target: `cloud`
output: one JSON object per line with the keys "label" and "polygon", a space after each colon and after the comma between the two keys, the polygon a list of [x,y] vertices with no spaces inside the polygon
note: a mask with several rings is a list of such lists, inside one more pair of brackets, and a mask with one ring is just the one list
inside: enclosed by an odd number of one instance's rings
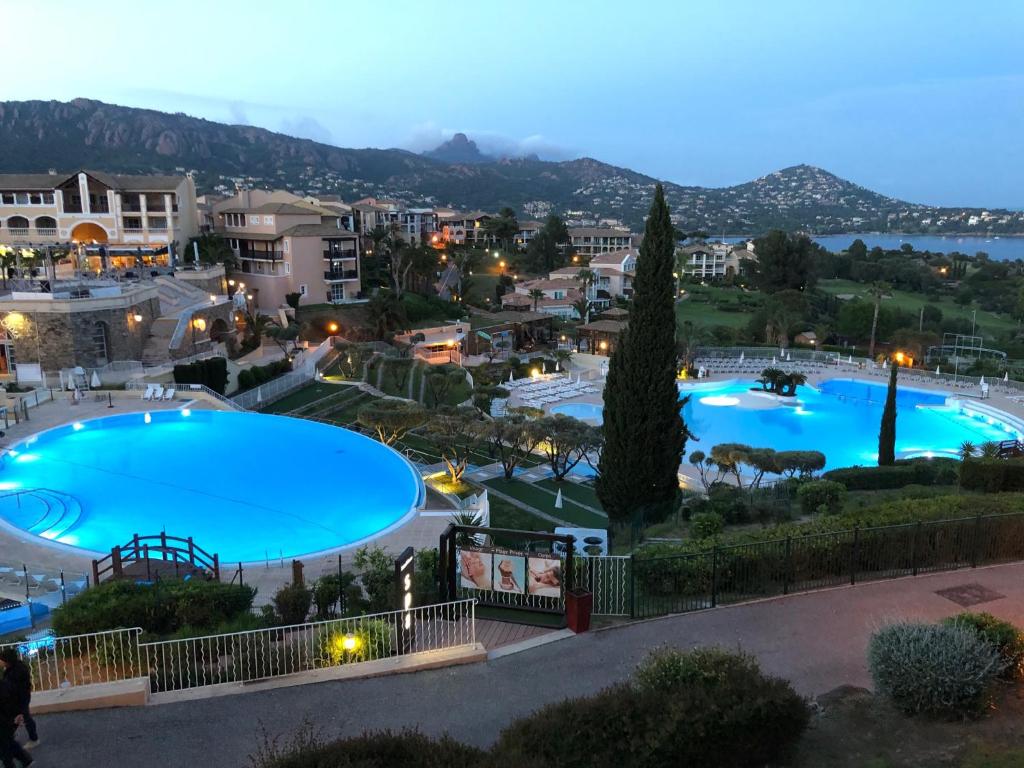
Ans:
{"label": "cloud", "polygon": [[284,118],[281,122],[280,132],[292,136],[309,139],[326,144],[335,144],[334,139],[330,130],[312,116],[298,116],[294,118]]}
{"label": "cloud", "polygon": [[491,131],[468,128],[455,129],[442,127],[431,121],[413,125],[408,138],[401,144],[404,148],[417,152],[421,152],[433,149],[451,138],[456,133],[463,133],[476,142],[482,153],[498,157],[519,157],[534,154],[545,160],[562,160],[578,156],[576,152],[549,139],[540,134],[535,134],[521,138],[517,138]]}

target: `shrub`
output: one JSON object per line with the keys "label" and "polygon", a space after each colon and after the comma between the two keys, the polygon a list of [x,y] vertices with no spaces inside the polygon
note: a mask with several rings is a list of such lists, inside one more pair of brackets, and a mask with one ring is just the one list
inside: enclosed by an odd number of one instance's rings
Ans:
{"label": "shrub", "polygon": [[252,587],[191,579],[187,581],[163,581],[152,584],[141,584],[125,580],[105,582],[77,595],[53,611],[53,629],[61,636],[91,633],[121,628],[139,627],[151,635],[165,635],[176,632],[187,626],[194,630],[203,629],[209,631],[250,611],[256,590]]}
{"label": "shrub", "polygon": [[312,587],[313,601],[316,607],[316,619],[323,620],[334,618],[339,612],[336,606],[340,606],[340,612],[352,607],[357,607],[358,603],[353,606],[353,596],[361,597],[360,590],[354,585],[355,577],[351,572],[343,571],[339,573],[328,574],[320,577]]}
{"label": "shrub", "polygon": [[835,514],[841,511],[846,493],[846,487],[842,483],[830,480],[816,480],[804,484],[797,490],[797,496],[803,513],[808,514],[823,511],[831,514]]}
{"label": "shrub", "polygon": [[313,597],[312,591],[302,583],[285,584],[279,589],[272,599],[277,620],[282,625],[286,626],[304,623],[309,615]]}
{"label": "shrub", "polygon": [[[392,626],[386,620],[360,620],[357,627],[348,633],[344,625],[320,637],[319,651],[323,660],[332,665],[375,660],[391,656],[393,652]],[[354,647],[346,649],[343,641],[349,633],[354,638]]]}
{"label": "shrub", "polygon": [[899,460],[893,466],[851,467],[831,470],[823,475],[825,479],[841,482],[848,490],[878,490],[900,488],[913,484],[932,486],[937,485],[951,485],[956,483],[959,463],[956,459],[941,458]]}
{"label": "shrub", "polygon": [[715,536],[723,531],[724,525],[724,521],[721,515],[715,512],[709,512],[695,513],[691,518],[690,523],[690,531],[693,537],[697,539],[704,539]]}
{"label": "shrub", "polygon": [[743,491],[735,486],[725,483],[713,483],[708,490],[708,498],[711,510],[721,516],[726,524],[742,524],[750,521],[750,514],[744,500]]}
{"label": "shrub", "polygon": [[1019,678],[1024,670],[1024,634],[1012,623],[1002,620],[986,612],[978,613],[965,612],[943,620],[943,624],[971,629],[977,633],[991,645],[997,649],[1006,666],[1002,675],[1011,679]]}
{"label": "shrub", "polygon": [[1005,665],[997,649],[972,628],[963,626],[896,623],[878,630],[869,640],[868,661],[876,691],[888,698],[898,707],[911,714],[921,713],[953,717],[980,714],[991,701],[992,684]]}
{"label": "shrub", "polygon": [[253,768],[392,768],[399,765],[408,768],[476,768],[484,763],[485,753],[477,748],[462,744],[445,735],[435,740],[415,731],[392,732],[384,731],[324,743],[315,738],[307,728],[288,744],[282,745],[268,739],[252,758]]}
{"label": "shrub", "polygon": [[965,489],[990,493],[1024,491],[1024,462],[1018,459],[972,458],[962,462],[960,468],[960,485]]}
{"label": "shrub", "polygon": [[590,697],[552,704],[504,729],[492,752],[493,765],[543,765],[555,768],[629,765],[641,768],[670,765],[759,766],[775,762],[796,743],[809,721],[808,706],[785,681],[764,677],[751,657],[714,650],[688,652],[661,651],[640,665],[635,685],[618,685]]}

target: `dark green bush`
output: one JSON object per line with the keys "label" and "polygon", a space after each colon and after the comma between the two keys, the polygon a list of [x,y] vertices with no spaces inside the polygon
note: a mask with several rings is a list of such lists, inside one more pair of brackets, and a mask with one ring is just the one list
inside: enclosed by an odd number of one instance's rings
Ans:
{"label": "dark green bush", "polygon": [[962,462],[960,468],[960,484],[963,489],[988,493],[1024,491],[1024,459],[993,459],[971,458]]}
{"label": "dark green bush", "polygon": [[238,376],[238,392],[251,389],[292,370],[292,363],[286,359],[282,359],[260,366],[253,366],[249,368],[240,370]]}
{"label": "dark green bush", "polygon": [[323,743],[306,730],[286,746],[268,740],[252,759],[253,768],[396,768],[476,768],[484,764],[485,753],[477,748],[459,743],[447,735],[435,740],[414,731],[393,732],[384,731]]}
{"label": "dark green bush", "polygon": [[304,623],[308,618],[313,599],[313,591],[303,583],[285,584],[279,589],[272,599],[277,620],[281,625],[286,626]]}
{"label": "dark green bush", "polygon": [[832,514],[840,512],[842,508],[846,493],[846,487],[842,483],[830,480],[814,480],[804,484],[797,490],[797,497],[800,503],[801,509],[804,514],[810,514],[822,511]]}
{"label": "dark green bush", "polygon": [[720,515],[726,524],[740,524],[750,522],[750,511],[748,507],[742,490],[733,485],[726,483],[713,483],[708,491],[708,499],[711,511]]}
{"label": "dark green bush", "polygon": [[1006,665],[1003,676],[1012,679],[1018,679],[1024,671],[1024,634],[1013,624],[985,612],[978,613],[966,612],[943,620],[944,624],[969,628],[973,630],[998,650]]}
{"label": "dark green bush", "polygon": [[226,359],[218,356],[204,359],[185,365],[179,364],[174,366],[173,373],[173,380],[179,384],[197,384],[205,386],[217,393],[223,395],[227,384],[228,376]]}
{"label": "dark green bush", "polygon": [[315,583],[312,588],[317,620],[325,620],[358,608],[362,601],[361,590],[354,584],[356,576],[347,570],[339,573],[327,574],[320,577]]}
{"label": "dark green bush", "polygon": [[717,535],[722,532],[724,525],[724,521],[721,515],[715,512],[702,512],[693,515],[690,520],[690,531],[692,536],[697,539],[706,539]]}
{"label": "dark green bush", "polygon": [[832,470],[824,474],[823,478],[841,483],[849,490],[877,490],[901,488],[911,484],[924,485],[951,485],[956,483],[959,464],[958,460],[944,458],[898,460],[893,466],[850,467]]}
{"label": "dark green bush", "polygon": [[798,740],[810,720],[808,706],[785,681],[764,676],[751,657],[714,650],[700,650],[688,653],[670,650],[654,654],[638,669],[636,685],[618,685],[591,697],[552,704],[506,728],[492,751],[492,765],[542,765],[553,768],[601,766],[668,766],[712,765],[726,768],[762,766],[777,762]]}
{"label": "dark green bush", "polygon": [[991,702],[994,681],[1003,671],[1005,664],[997,649],[972,627],[961,625],[934,625],[904,622],[889,625],[875,632],[869,641],[868,661],[876,692],[890,699],[897,707],[911,714],[929,714],[950,717],[981,715]]}
{"label": "dark green bush", "polygon": [[149,634],[166,635],[188,627],[195,631],[202,629],[212,630],[249,612],[255,595],[253,587],[192,579],[188,581],[163,581],[148,585],[125,580],[105,582],[81,593],[53,611],[53,627],[56,633],[63,636],[104,631],[119,628],[139,627]]}

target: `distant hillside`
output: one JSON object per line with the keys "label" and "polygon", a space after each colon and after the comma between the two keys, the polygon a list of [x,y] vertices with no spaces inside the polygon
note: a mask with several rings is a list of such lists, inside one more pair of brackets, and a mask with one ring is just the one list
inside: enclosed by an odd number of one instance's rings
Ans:
{"label": "distant hillside", "polygon": [[[656,179],[589,158],[550,163],[533,158],[494,159],[482,154],[472,140],[461,134],[424,156],[398,149],[346,149],[248,126],[227,125],[184,115],[117,106],[84,98],[68,102],[0,102],[0,172],[66,170],[89,167],[116,172],[169,172],[193,170],[202,191],[230,191],[237,184],[286,188],[305,193],[337,194],[349,200],[368,195],[385,196],[416,204],[495,210],[507,204],[526,217],[539,218],[552,211],[574,221],[616,220],[639,229]],[[979,209],[948,209],[920,206],[888,198],[811,166],[801,164],[737,186],[721,188],[685,187],[667,182],[666,191],[677,225],[684,230],[703,229],[713,234],[757,234],[771,227],[808,230],[821,233],[857,231],[1024,231],[1024,215],[993,211],[984,219]]]}
{"label": "distant hillside", "polygon": [[470,164],[491,162],[495,159],[482,153],[475,142],[471,140],[463,133],[456,133],[452,138],[434,149],[423,153],[423,155],[432,159],[451,164],[466,163]]}

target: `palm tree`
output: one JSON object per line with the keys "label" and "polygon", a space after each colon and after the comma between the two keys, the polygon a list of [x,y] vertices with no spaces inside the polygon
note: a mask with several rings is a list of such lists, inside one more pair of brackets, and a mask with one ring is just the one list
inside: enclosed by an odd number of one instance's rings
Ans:
{"label": "palm tree", "polygon": [[974,456],[977,452],[977,447],[970,441],[965,441],[961,443],[958,452],[959,458],[963,461]]}
{"label": "palm tree", "polygon": [[545,298],[545,294],[544,291],[538,288],[529,289],[528,295],[533,301],[533,311],[536,312],[538,308],[539,301]]}
{"label": "palm tree", "polygon": [[980,456],[987,459],[998,458],[1000,449],[999,443],[994,441],[987,441],[982,443],[979,449]]}
{"label": "palm tree", "polygon": [[880,310],[880,304],[883,297],[891,290],[889,284],[882,282],[874,282],[867,292],[874,298],[874,307],[871,330],[868,357],[871,360],[874,356],[878,318]]}
{"label": "palm tree", "polygon": [[400,299],[392,293],[381,291],[367,303],[367,311],[370,321],[374,326],[376,338],[385,339],[396,329],[400,328],[405,320],[403,306]]}
{"label": "palm tree", "polygon": [[589,317],[592,307],[592,302],[584,295],[574,301],[572,306],[577,313],[581,320],[585,323],[589,322]]}
{"label": "palm tree", "polygon": [[806,383],[807,377],[803,373],[797,372],[785,373],[780,379],[778,384],[779,390],[779,394],[785,396],[794,396],[797,387]]}
{"label": "palm tree", "polygon": [[786,374],[779,368],[769,367],[762,370],[761,375],[757,382],[761,384],[764,391],[775,392],[778,390],[780,382]]}
{"label": "palm tree", "polygon": [[706,327],[697,325],[690,321],[684,321],[677,330],[677,354],[681,368],[688,371],[692,368],[698,347],[706,343],[712,338],[710,333]]}
{"label": "palm tree", "polygon": [[[592,270],[588,268],[582,268],[577,272],[576,279],[580,284],[581,290],[584,298],[589,300],[589,288],[596,284],[598,280],[598,275]],[[588,301],[586,308],[586,312],[580,315],[580,319],[585,323],[589,322],[589,314],[591,306]]]}

